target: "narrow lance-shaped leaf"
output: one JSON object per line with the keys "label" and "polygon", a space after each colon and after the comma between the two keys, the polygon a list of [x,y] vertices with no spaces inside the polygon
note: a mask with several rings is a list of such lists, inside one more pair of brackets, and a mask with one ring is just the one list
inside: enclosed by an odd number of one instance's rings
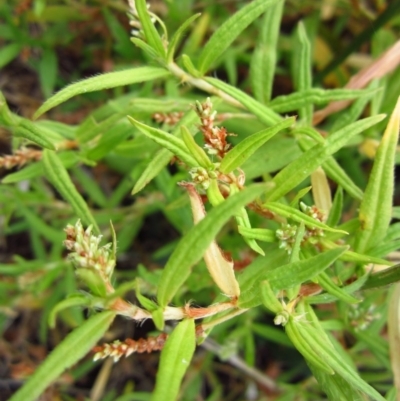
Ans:
{"label": "narrow lance-shaped leaf", "polygon": [[228,94],[238,101],[253,114],[257,117],[260,121],[269,126],[281,122],[283,118],[268,107],[264,105],[242,91],[218,79],[208,77],[204,79],[213,86],[218,89]]}
{"label": "narrow lance-shaped leaf", "polygon": [[28,380],[24,386],[11,397],[9,401],[35,401],[43,393],[45,389],[59,377],[65,370],[73,365],[86,355],[90,350],[103,335],[109,327],[115,316],[115,312],[106,311],[91,317],[82,325],[69,334],[45,360]]}
{"label": "narrow lance-shaped leaf", "polygon": [[353,89],[335,89],[329,90],[318,88],[311,88],[303,91],[297,91],[291,94],[278,96],[268,103],[269,107],[276,112],[283,113],[299,109],[306,106],[308,104],[321,105],[331,101],[340,100],[355,99],[366,96],[370,96],[377,93],[378,89],[365,89],[361,90]]}
{"label": "narrow lance-shaped leaf", "polygon": [[62,196],[71,206],[78,217],[81,218],[86,225],[93,225],[97,232],[100,232],[97,224],[84,200],[75,187],[70,178],[67,171],[56,153],[48,150],[44,150],[43,155],[43,163],[46,175],[51,182]]}
{"label": "narrow lance-shaped leaf", "polygon": [[343,301],[350,304],[359,303],[360,300],[347,293],[345,290],[337,286],[328,275],[323,271],[315,280],[325,291]]}
{"label": "narrow lance-shaped leaf", "polygon": [[276,234],[275,231],[267,229],[250,228],[238,225],[238,229],[239,233],[244,237],[245,237],[262,241],[267,242],[276,242],[277,240]]}
{"label": "narrow lance-shaped leaf", "polygon": [[303,336],[301,331],[299,325],[291,319],[285,326],[286,333],[296,348],[311,365],[319,369],[328,375],[333,375],[334,371],[324,360],[324,359]]}
{"label": "narrow lance-shaped leaf", "polygon": [[56,317],[59,312],[63,310],[78,306],[81,307],[85,306],[86,307],[92,303],[92,299],[84,295],[79,294],[77,295],[68,297],[57,304],[51,311],[48,320],[49,326],[54,329],[56,322]]}
{"label": "narrow lance-shaped leaf", "polygon": [[156,379],[156,385],[151,397],[151,401],[157,401],[176,400],[178,396],[181,382],[193,356],[195,349],[195,327],[193,319],[186,319],[179,323],[167,340],[161,353],[160,359],[160,363]]}
{"label": "narrow lance-shaped leaf", "polygon": [[[292,66],[293,77],[296,88],[299,92],[305,91],[311,89],[312,82],[311,73],[311,46],[307,36],[306,30],[303,22],[299,22],[296,32],[294,43]],[[311,102],[303,106],[298,110],[301,118],[307,125],[311,125],[313,108]]]}
{"label": "narrow lance-shaped leaf", "polygon": [[201,75],[194,65],[191,59],[188,55],[184,54],[183,53],[181,57],[182,63],[187,72],[195,77],[200,77]]}
{"label": "narrow lance-shaped leaf", "polygon": [[200,56],[198,64],[200,72],[204,74],[222,53],[226,50],[239,34],[269,7],[282,0],[255,0],[242,8],[220,26],[214,33],[210,39],[206,44]]}
{"label": "narrow lance-shaped leaf", "polygon": [[375,288],[377,287],[386,286],[400,281],[400,264],[398,264],[386,269],[377,272],[370,275],[368,279],[362,288],[365,289]]}
{"label": "narrow lance-shaped leaf", "polygon": [[263,145],[276,134],[280,131],[291,126],[295,121],[295,117],[290,117],[274,126],[256,133],[246,138],[227,153],[222,160],[219,168],[222,173],[227,174],[239,167],[247,160]]}
{"label": "narrow lance-shaped leaf", "polygon": [[344,234],[348,234],[345,231],[334,228],[329,227],[329,226],[298,210],[294,208],[280,203],[274,202],[266,202],[263,206],[269,210],[279,215],[284,217],[289,218],[299,223],[303,222],[307,227],[314,228],[319,228],[331,232],[339,232]]}
{"label": "narrow lance-shaped leaf", "polygon": [[137,68],[115,72],[106,73],[77,82],[70,85],[60,91],[50,98],[35,112],[34,117],[35,119],[52,108],[79,94],[97,91],[99,90],[113,88],[136,83],[149,81],[168,76],[170,73],[166,70],[162,68],[152,67],[139,67]]}
{"label": "narrow lance-shaped leaf", "polygon": [[192,167],[198,166],[198,162],[196,160],[189,152],[183,140],[167,132],[146,125],[136,120],[130,116],[128,116],[129,121],[144,134],[153,140],[160,145],[167,149],[182,160],[185,163],[189,166]]}
{"label": "narrow lance-shaped leaf", "polygon": [[[355,184],[345,171],[339,164],[334,157],[329,157],[321,166],[329,178],[330,178],[345,189],[346,192],[354,198],[358,200],[363,200],[363,193],[361,189]],[[306,141],[300,138],[299,143],[303,150],[309,150],[313,146],[310,141]]]}
{"label": "narrow lance-shaped leaf", "polygon": [[145,42],[144,40],[135,37],[131,37],[133,38],[130,38],[131,42],[141,49],[145,53],[152,59],[158,58],[157,57],[158,55],[156,50]]}
{"label": "narrow lance-shaped leaf", "polygon": [[359,218],[361,223],[361,230],[358,234],[355,246],[355,250],[359,252],[364,252],[373,245],[376,246],[385,236],[391,220],[393,196],[394,190],[394,168],[396,149],[399,135],[400,115],[400,97],[399,97],[379,146],[377,150],[372,170],[364,196],[363,200],[360,206]]}
{"label": "narrow lance-shaped leaf", "polygon": [[219,231],[229,218],[237,213],[242,207],[262,194],[265,190],[265,185],[253,185],[230,197],[224,202],[209,212],[206,217],[202,220],[189,231],[178,244],[163,270],[158,291],[157,298],[160,306],[166,306],[189,276],[191,267],[203,257],[204,253],[216,236]]}
{"label": "narrow lance-shaped leaf", "polygon": [[365,382],[351,366],[345,361],[341,357],[334,348],[326,343],[326,339],[321,335],[320,331],[308,323],[294,322],[293,323],[298,325],[305,342],[312,344],[314,352],[338,374],[342,376],[346,381],[354,387],[364,392],[375,400],[381,401],[385,401],[385,398],[380,395],[375,389]]}
{"label": "narrow lance-shaped leaf", "polygon": [[330,401],[346,400],[359,401],[366,401],[365,396],[361,392],[354,388],[345,380],[339,375],[331,375],[326,373],[322,370],[318,368],[311,364],[309,364],[310,369],[315,378],[322,389],[327,395]]}
{"label": "narrow lance-shaped leaf", "polygon": [[318,167],[328,159],[330,155],[336,152],[346,144],[351,137],[360,133],[384,119],[386,115],[377,115],[356,122],[332,134],[326,139],[325,144],[317,144],[307,151],[301,156],[288,165],[277,174],[272,180],[275,185],[275,189],[268,194],[268,201],[274,201],[279,199],[292,189],[302,182],[306,178]]}
{"label": "narrow lance-shaped leaf", "polygon": [[337,259],[343,254],[348,247],[343,247],[325,252],[305,260],[302,260],[286,264],[269,271],[261,271],[252,278],[253,287],[247,283],[246,286],[247,290],[243,291],[239,299],[239,307],[246,308],[255,307],[261,303],[258,284],[261,280],[268,280],[271,286],[275,290],[281,290],[291,288],[303,283],[315,277],[331,265]]}
{"label": "narrow lance-shaped leaf", "polygon": [[255,50],[254,49],[250,67],[250,76],[252,88],[255,98],[260,102],[265,104],[269,101],[271,96],[277,57],[277,43],[284,1],[279,1],[267,9],[262,19],[261,28]]}
{"label": "narrow lance-shaped leaf", "polygon": [[[166,166],[173,156],[173,155],[169,150],[165,149],[160,149],[151,160],[135,184],[131,194],[135,194],[145,187],[145,185],[158,175],[161,170]],[[198,120],[198,117],[194,110],[191,110],[185,114],[185,115],[177,124],[171,135],[178,136],[180,135],[180,130],[182,125],[191,126]],[[214,107],[221,102],[221,99],[212,97],[212,102]]]}
{"label": "narrow lance-shaped leaf", "polygon": [[186,20],[177,30],[171,39],[171,40],[168,47],[167,56],[167,61],[168,63],[173,61],[175,50],[180,40],[183,33],[188,29],[192,22],[198,18],[201,14],[202,13],[197,13]]}
{"label": "narrow lance-shaped leaf", "polygon": [[15,132],[15,136],[19,136],[25,138],[38,145],[45,148],[52,150],[56,149],[55,145],[47,138],[44,132],[34,124],[28,120],[22,119],[16,127]]}
{"label": "narrow lance-shaped leaf", "polygon": [[[252,228],[250,220],[246,210],[243,206],[235,216],[235,220],[236,220],[238,226],[243,226],[250,229]],[[248,244],[250,248],[261,255],[265,255],[264,251],[262,249],[255,240],[251,238],[243,237],[244,241]],[[231,184],[230,187],[230,196],[231,196],[239,191],[239,190],[236,184]]]}
{"label": "narrow lance-shaped leaf", "polygon": [[184,142],[187,148],[190,153],[196,160],[199,166],[206,168],[213,168],[213,164],[205,152],[195,141],[192,135],[186,126],[181,126],[181,135]]}
{"label": "narrow lance-shaped leaf", "polygon": [[341,216],[342,216],[343,202],[343,191],[342,187],[338,187],[334,196],[333,202],[327,219],[326,224],[333,227],[339,224]]}
{"label": "narrow lance-shaped leaf", "polygon": [[157,54],[163,58],[165,57],[165,51],[162,40],[155,27],[151,19],[147,8],[147,4],[145,0],[135,0],[135,3],[144,34],[148,43],[157,53]]}

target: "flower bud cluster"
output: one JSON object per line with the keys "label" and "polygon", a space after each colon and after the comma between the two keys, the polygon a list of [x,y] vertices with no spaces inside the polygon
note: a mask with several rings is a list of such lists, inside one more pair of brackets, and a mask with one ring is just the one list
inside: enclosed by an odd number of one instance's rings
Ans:
{"label": "flower bud cluster", "polygon": [[348,311],[348,316],[350,323],[356,331],[361,331],[366,330],[373,321],[378,319],[382,316],[376,309],[376,304],[367,305],[359,304],[351,305]]}
{"label": "flower bud cluster", "polygon": [[84,268],[91,269],[99,273],[103,280],[109,281],[113,272],[116,263],[115,258],[112,252],[112,243],[99,247],[102,236],[96,236],[91,233],[93,226],[89,226],[85,231],[79,219],[75,225],[76,226],[68,225],[64,231],[66,232],[67,238],[64,242],[65,247],[71,252],[69,257],[77,268]]}
{"label": "flower bud cluster", "polygon": [[29,148],[22,148],[15,151],[15,153],[11,155],[6,155],[0,158],[0,167],[3,167],[7,169],[10,169],[14,167],[22,167],[29,162],[34,161],[39,161],[42,156],[42,151],[40,150]]}
{"label": "flower bud cluster", "polygon": [[95,353],[94,358],[93,356],[94,361],[108,357],[112,357],[116,363],[122,356],[127,357],[135,352],[140,353],[158,351],[162,349],[168,337],[167,333],[162,333],[155,337],[150,337],[146,339],[140,339],[136,341],[131,339],[127,339],[122,342],[118,340],[111,343],[106,343],[100,346],[96,346],[93,350]]}
{"label": "flower bud cluster", "polygon": [[297,226],[289,224],[282,224],[282,225],[281,229],[276,230],[276,235],[279,241],[280,242],[279,247],[284,249],[290,254],[295,241],[296,234],[297,230]]}
{"label": "flower bud cluster", "polygon": [[210,179],[214,179],[217,178],[217,174],[213,171],[207,171],[205,168],[201,167],[195,167],[188,171],[189,172],[192,182],[196,185],[200,186],[202,189],[207,190],[209,187],[210,183]]}
{"label": "flower bud cluster", "polygon": [[[141,30],[142,28],[138,14],[135,3],[135,0],[128,0],[129,8],[128,16],[129,18],[129,23],[133,28],[131,31],[132,36],[138,37],[142,37]],[[149,12],[151,20],[152,21],[153,25],[156,20],[155,16],[150,13]],[[147,2],[147,8],[148,10],[150,6]]]}
{"label": "flower bud cluster", "polygon": [[[276,235],[280,243],[279,247],[284,249],[290,254],[292,250],[295,240],[297,229],[296,225],[287,224],[283,224],[281,228],[276,231]],[[305,233],[302,242],[303,245],[306,242],[313,244],[319,243],[320,238],[324,236],[324,232],[323,229],[315,227],[306,227]],[[308,206],[302,202],[300,202],[300,207],[305,214],[311,217],[317,221],[322,222],[325,220],[325,216],[323,212],[315,206]]]}
{"label": "flower bud cluster", "polygon": [[195,110],[201,120],[201,124],[199,128],[203,134],[205,145],[204,147],[209,155],[216,155],[222,159],[231,146],[226,140],[227,136],[231,136],[224,127],[218,127],[213,125],[216,117],[216,111],[212,111],[213,106],[209,97],[204,103],[196,102],[195,106]]}
{"label": "flower bud cluster", "polygon": [[173,126],[174,125],[178,123],[182,117],[184,113],[182,112],[171,112],[169,113],[154,113],[152,117],[157,123],[161,123]]}

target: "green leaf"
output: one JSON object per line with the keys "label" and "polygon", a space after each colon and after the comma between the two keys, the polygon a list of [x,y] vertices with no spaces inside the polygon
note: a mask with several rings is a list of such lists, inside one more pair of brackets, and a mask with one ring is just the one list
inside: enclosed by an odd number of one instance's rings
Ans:
{"label": "green leaf", "polygon": [[155,49],[149,45],[144,41],[143,40],[138,38],[133,37],[129,39],[131,40],[131,42],[141,49],[152,59],[156,59],[157,57],[157,53]]}
{"label": "green leaf", "polygon": [[92,225],[99,233],[99,229],[96,222],[91,213],[85,201],[76,189],[69,176],[67,171],[61,162],[58,156],[55,152],[47,150],[43,150],[43,163],[46,176],[51,182],[62,196],[71,206],[78,217],[81,218],[85,225]]}
{"label": "green leaf", "polygon": [[349,247],[340,247],[335,249],[327,251],[305,260],[296,261],[272,270],[265,272],[264,276],[270,283],[275,290],[290,288],[298,284],[302,284],[306,281],[311,279],[322,272],[339,258]]}
{"label": "green leaf", "polygon": [[27,381],[22,388],[11,397],[9,401],[33,401],[37,400],[47,387],[57,379],[65,370],[73,365],[86,355],[107,330],[114,319],[115,313],[108,311],[103,312],[91,317],[82,325],[69,334],[54,350]]}
{"label": "green leaf", "polygon": [[268,281],[265,280],[260,283],[260,293],[262,302],[264,306],[275,314],[281,313],[283,310],[283,304],[278,300],[276,295],[272,289]]}
{"label": "green leaf", "polygon": [[164,46],[161,38],[155,27],[153,22],[152,22],[147,8],[147,4],[145,0],[135,0],[135,3],[144,34],[148,44],[156,51],[158,55],[164,59],[166,54]]}
{"label": "green leaf", "polygon": [[277,58],[277,45],[284,3],[283,1],[274,4],[266,10],[261,22],[259,36],[252,57],[250,67],[250,76],[251,84],[255,99],[264,104],[268,103],[271,97]]}
{"label": "green leaf", "polygon": [[186,70],[190,74],[195,77],[200,77],[201,75],[194,65],[191,59],[188,55],[184,54],[183,53],[181,57],[182,63],[183,65]]}
{"label": "green leaf", "polygon": [[200,55],[198,64],[201,74],[204,74],[216,60],[230,45],[243,30],[248,26],[269,7],[275,4],[279,0],[255,0],[242,8],[220,26],[214,33],[204,47]]}
{"label": "green leaf", "polygon": [[115,72],[106,73],[71,84],[57,93],[49,99],[35,112],[34,117],[35,119],[52,108],[79,94],[97,91],[99,90],[113,88],[136,83],[149,81],[168,76],[170,73],[166,70],[162,68],[152,67],[139,67],[137,68]]}
{"label": "green leaf", "polygon": [[[293,81],[298,92],[305,91],[311,89],[312,84],[311,69],[311,45],[308,39],[306,30],[304,24],[300,21],[297,28],[293,46],[292,61]],[[307,125],[311,125],[312,119],[313,107],[311,103],[309,103],[299,108],[299,113],[300,117]]]}
{"label": "green leaf", "polygon": [[60,243],[65,239],[65,235],[59,228],[55,228],[47,224],[46,220],[45,220],[33,209],[24,205],[24,203],[19,199],[18,195],[13,195],[15,196],[14,200],[17,206],[17,209],[22,216],[26,219],[32,229],[36,231],[50,242],[56,243]]}
{"label": "green leaf", "polygon": [[54,90],[55,83],[56,83],[58,67],[58,61],[57,56],[54,49],[50,48],[44,50],[40,61],[38,69],[41,87],[43,94],[46,98],[51,95]]}
{"label": "green leaf", "polygon": [[362,300],[356,298],[349,294],[342,288],[338,287],[325,272],[322,272],[315,280],[325,291],[339,299],[345,302],[351,304],[358,303]]}
{"label": "green leaf", "polygon": [[161,353],[159,369],[157,375],[155,388],[152,394],[151,401],[157,401],[176,400],[179,392],[180,384],[193,356],[196,344],[195,341],[195,327],[193,319],[186,319],[179,323],[167,340]]}
{"label": "green leaf", "polygon": [[319,228],[327,231],[332,232],[347,234],[347,232],[339,229],[329,227],[329,226],[298,210],[294,208],[280,203],[274,202],[268,202],[264,204],[263,203],[263,207],[279,215],[293,220],[299,223],[303,222],[307,227],[314,228]]}
{"label": "green leaf", "polygon": [[[271,270],[260,270],[255,272],[251,278],[246,284],[246,290],[243,291],[239,299],[239,307],[246,308],[255,307],[261,303],[259,292],[260,292],[259,283],[264,280],[268,280],[272,288],[276,290],[288,289],[312,279],[331,265],[335,260],[339,258],[348,247],[343,247],[325,252],[305,260],[302,260],[282,265]],[[268,265],[267,259],[264,265]]]}
{"label": "green leaf", "polygon": [[[135,194],[144,188],[153,178],[157,176],[164,167],[167,166],[173,155],[168,149],[162,149],[153,156],[145,169],[138,180],[136,182],[132,191],[132,194]],[[182,125],[191,126],[197,121],[198,121],[198,117],[194,110],[191,110],[185,114],[185,115],[178,123],[175,128],[170,135],[179,136],[180,134],[180,130]],[[214,107],[220,103],[220,99],[212,97],[212,102]]]}
{"label": "green leaf", "polygon": [[278,96],[268,103],[269,107],[276,112],[283,113],[300,109],[305,107],[310,104],[319,105],[334,101],[349,100],[362,97],[363,96],[370,96],[377,93],[377,89],[366,89],[362,90],[350,89],[332,89],[310,88],[301,91],[297,91],[291,94]]}
{"label": "green leaf", "polygon": [[167,62],[169,63],[173,61],[174,57],[175,50],[180,40],[183,33],[187,30],[194,20],[196,20],[201,14],[202,13],[197,13],[186,20],[177,30],[172,37],[168,47],[167,56]]}
{"label": "green leaf", "polygon": [[314,128],[310,127],[306,127],[302,126],[304,127],[297,127],[293,130],[292,134],[295,135],[302,134],[314,139],[315,142],[323,144],[325,141],[324,137]]}
{"label": "green leaf", "polygon": [[22,48],[21,44],[17,43],[13,43],[5,46],[3,45],[0,51],[0,68],[2,68],[12,61],[15,58],[19,55],[22,49]]}
{"label": "green leaf", "polygon": [[173,155],[169,150],[165,149],[161,149],[153,156],[143,172],[139,178],[136,182],[132,190],[132,195],[136,194],[140,191],[151,181],[156,177],[169,162],[173,156]]}
{"label": "green leaf", "polygon": [[249,159],[254,153],[258,149],[276,134],[280,131],[293,125],[295,121],[295,117],[290,117],[272,127],[265,129],[246,138],[237,145],[226,154],[221,162],[219,169],[222,173],[227,174],[239,167]]}
{"label": "green leaf", "polygon": [[161,331],[164,330],[165,321],[164,320],[164,313],[163,308],[159,308],[154,310],[151,312],[153,322],[157,329]]}
{"label": "green leaf", "polygon": [[275,189],[268,194],[267,201],[274,201],[279,199],[302,182],[307,177],[329,158],[329,156],[336,152],[346,144],[351,137],[360,133],[384,119],[386,115],[377,115],[356,122],[332,134],[326,139],[325,144],[317,144],[305,152],[298,158],[281,170],[272,180],[275,185]]}
{"label": "green leaf", "polygon": [[[361,201],[363,198],[363,193],[361,189],[355,184],[345,171],[333,157],[329,157],[323,164],[322,162],[322,167],[328,177],[344,188],[346,192],[354,198]],[[299,144],[303,150],[308,150],[312,148],[312,142],[303,139],[299,139]]]}
{"label": "green leaf", "polygon": [[338,187],[335,194],[330,212],[326,222],[326,224],[333,227],[338,225],[340,221],[342,215],[343,203],[343,191],[342,187]]}
{"label": "green leaf", "polygon": [[[315,295],[307,297],[307,305],[314,304],[333,303],[338,299],[336,296],[325,293],[321,293],[323,294]],[[350,284],[341,288],[348,294],[352,294],[361,289],[367,280],[369,275],[370,274],[366,273],[355,281]]]}
{"label": "green leaf", "polygon": [[76,294],[65,299],[60,302],[51,310],[48,321],[49,321],[49,326],[54,329],[56,322],[56,317],[59,312],[65,309],[67,309],[76,306],[89,306],[91,303],[91,299],[87,296],[79,294]]}
{"label": "green leaf", "polygon": [[284,331],[269,325],[258,323],[253,323],[251,326],[253,332],[262,337],[268,340],[285,346],[286,347],[293,348],[293,344],[291,342],[288,338]]}
{"label": "green leaf", "polygon": [[0,123],[10,127],[17,125],[17,124],[21,119],[20,117],[11,112],[8,106],[5,98],[2,92],[0,90]]}
{"label": "green leaf", "polygon": [[142,295],[140,291],[140,279],[136,279],[135,293],[136,297],[142,306],[147,310],[151,312],[152,312],[158,309],[158,305],[155,302],[148,298]]}
{"label": "green leaf", "polygon": [[394,283],[400,281],[400,263],[393,266],[370,275],[367,281],[363,286],[362,289],[367,289],[379,287],[389,285]]}
{"label": "green leaf", "polygon": [[89,176],[84,170],[78,167],[72,168],[72,174],[77,180],[83,189],[83,192],[88,195],[88,199],[92,200],[94,203],[104,209],[108,201],[100,186],[93,177]]}
{"label": "green leaf", "polygon": [[198,164],[197,165],[202,167],[206,169],[212,169],[214,166],[205,152],[195,141],[192,135],[186,126],[181,126],[181,135],[186,146],[192,157],[194,157]]}
{"label": "green leaf", "polygon": [[265,185],[253,185],[230,197],[224,202],[210,211],[205,218],[189,230],[189,231],[178,244],[163,270],[157,294],[158,302],[161,306],[166,306],[189,276],[191,267],[200,260],[212,241],[225,223],[245,205],[261,195],[265,190]]}
{"label": "green leaf", "polygon": [[330,178],[343,188],[347,193],[355,199],[359,201],[363,199],[363,192],[353,181],[345,171],[340,165],[333,157],[329,157],[322,165],[322,167],[328,177]]}
{"label": "green leaf", "polygon": [[75,275],[79,280],[82,284],[88,288],[91,294],[97,297],[104,298],[107,296],[107,290],[106,285],[104,281],[100,275],[94,269],[82,268],[77,268],[75,271]]}
{"label": "green leaf", "polygon": [[[239,212],[235,216],[236,221],[238,225],[239,226],[243,226],[249,229],[252,229],[251,224],[247,212],[245,208],[241,208]],[[264,251],[262,249],[253,238],[245,237],[243,237],[244,241],[248,244],[250,248],[261,255],[265,255]]]}
{"label": "green leaf", "polygon": [[313,346],[313,344],[308,342],[304,337],[300,326],[292,318],[285,326],[286,333],[293,344],[296,348],[311,365],[317,368],[323,372],[328,375],[333,375],[334,373],[333,369],[328,365],[322,356]]}
{"label": "green leaf", "polygon": [[270,126],[281,122],[283,118],[268,107],[264,105],[242,91],[218,79],[208,77],[204,79],[213,86],[218,89],[228,94],[238,101],[248,110],[253,114],[262,122],[268,126]]}
{"label": "green leaf", "polygon": [[365,396],[359,391],[355,389],[343,378],[339,375],[333,375],[326,373],[321,369],[317,368],[314,364],[309,364],[312,373],[321,387],[323,391],[327,394],[329,401],[366,401]]}
{"label": "green leaf", "polygon": [[239,233],[244,237],[252,239],[254,239],[266,242],[275,242],[278,240],[277,239],[275,231],[267,229],[261,229],[244,227],[239,225],[238,228]]}
{"label": "green leaf", "polygon": [[394,174],[395,158],[400,126],[400,97],[399,97],[386,129],[376,153],[374,163],[364,195],[363,201],[360,206],[359,217],[361,225],[361,230],[356,237],[355,250],[362,253],[382,241],[385,236],[391,220],[394,189]]}
{"label": "green leaf", "polygon": [[196,160],[189,152],[183,140],[167,132],[146,125],[136,120],[130,116],[127,116],[130,122],[137,128],[145,135],[153,140],[158,144],[162,146],[171,152],[178,157],[185,163],[190,167],[194,167],[198,166],[198,162]]}
{"label": "green leaf", "polygon": [[47,149],[54,150],[56,149],[55,145],[45,136],[44,132],[33,123],[30,121],[23,118],[16,127],[15,136],[19,136],[25,138],[42,147]]}
{"label": "green leaf", "polygon": [[305,341],[312,345],[312,348],[316,354],[338,374],[344,378],[347,382],[355,388],[364,392],[375,400],[382,401],[386,400],[373,388],[363,380],[360,377],[356,371],[345,361],[341,357],[331,344],[326,344],[326,339],[321,335],[320,331],[308,323],[294,322],[294,324],[298,324]]}

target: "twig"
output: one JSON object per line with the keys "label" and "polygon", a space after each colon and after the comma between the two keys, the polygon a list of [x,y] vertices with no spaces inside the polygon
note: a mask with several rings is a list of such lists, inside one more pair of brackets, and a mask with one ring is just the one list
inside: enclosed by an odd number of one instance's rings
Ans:
{"label": "twig", "polygon": [[[250,366],[242,359],[238,355],[233,355],[226,359],[226,363],[227,362],[241,371],[261,385],[271,391],[275,392],[279,391],[279,387],[277,383],[270,377],[257,369]],[[205,349],[217,355],[221,353],[222,346],[213,340],[208,338],[200,345]]]}

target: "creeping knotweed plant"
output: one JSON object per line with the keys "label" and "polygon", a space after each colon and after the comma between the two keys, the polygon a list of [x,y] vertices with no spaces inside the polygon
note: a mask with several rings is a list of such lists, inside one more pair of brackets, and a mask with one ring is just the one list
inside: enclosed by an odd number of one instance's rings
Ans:
{"label": "creeping knotweed plant", "polygon": [[[394,400],[400,395],[400,352],[399,339],[400,271],[397,251],[400,245],[399,210],[394,206],[394,167],[398,161],[400,103],[393,91],[399,79],[394,60],[398,60],[397,24],[392,19],[399,11],[398,2],[380,2],[380,7],[317,3],[301,13],[289,0],[256,0],[215,5],[202,14],[189,15],[204,6],[198,2],[152,2],[129,0],[123,17],[131,33],[114,14],[122,3],[91,12],[64,13],[78,20],[89,15],[103,16],[108,29],[107,42],[117,37],[118,46],[95,46],[118,54],[115,71],[78,81],[54,94],[34,113],[34,121],[17,115],[0,96],[0,125],[13,135],[12,154],[0,157],[2,179],[0,197],[4,210],[0,215],[0,247],[27,230],[28,250],[0,265],[0,275],[7,276],[0,294],[5,356],[14,367],[10,383],[20,384],[15,361],[34,353],[31,348],[20,355],[22,342],[15,331],[19,321],[27,328],[35,308],[44,312],[39,332],[32,340],[55,348],[37,368],[37,358],[27,365],[34,373],[10,400],[34,401],[51,385],[58,399],[75,397],[77,389],[64,391],[64,381],[56,380],[69,368],[68,381],[93,368],[89,376],[98,375],[91,392],[79,393],[78,399],[147,399],[154,401],[230,399],[319,400]],[[370,54],[335,54],[334,43],[323,29],[328,19],[335,36],[343,31],[343,8],[351,20],[364,21],[369,27],[362,35],[346,27],[346,40],[355,39],[346,51],[360,48],[360,41],[369,41]],[[36,6],[26,20],[48,23],[65,14],[50,6],[45,13]],[[72,125],[52,120],[64,111],[37,119],[68,100],[68,113],[76,113]],[[58,67],[46,46],[38,68],[42,77]],[[20,36],[0,53],[0,65],[24,46]],[[220,364],[195,347],[200,346],[225,358],[223,376]],[[278,65],[280,78],[292,92],[278,90],[274,76]],[[94,91],[103,91],[84,119],[80,113],[90,105]],[[98,364],[111,357],[98,371],[84,359],[89,353]],[[331,51],[332,63],[320,59],[320,47]],[[161,350],[156,374],[153,356],[137,355]],[[288,36],[290,22],[303,19],[292,31]],[[368,62],[352,77],[353,72],[366,57]],[[285,28],[280,37],[280,23],[284,15]],[[374,152],[364,151],[373,142]],[[8,36],[19,29],[8,29]]]}

